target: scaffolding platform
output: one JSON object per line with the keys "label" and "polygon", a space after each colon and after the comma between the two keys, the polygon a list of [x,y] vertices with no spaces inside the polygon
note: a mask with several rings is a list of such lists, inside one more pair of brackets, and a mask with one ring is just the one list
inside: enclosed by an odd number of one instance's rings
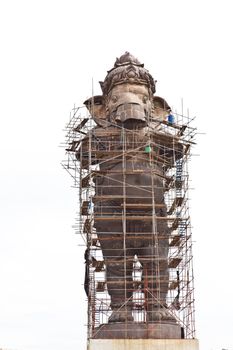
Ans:
{"label": "scaffolding platform", "polygon": [[[98,127],[90,115],[81,108],[74,107],[67,129],[65,149],[67,157],[62,166],[67,170],[74,180],[74,186],[77,190],[79,206],[76,224],[76,233],[82,237],[86,246],[86,285],[88,292],[88,350],[132,350],[152,349],[161,350],[198,350],[198,343],[195,339],[194,294],[194,282],[192,260],[192,235],[188,204],[189,184],[188,162],[191,155],[190,151],[195,141],[195,129],[191,125],[192,118],[174,113],[175,119],[174,125],[164,120],[157,120],[160,129],[148,128],[144,134],[139,130],[128,130],[119,126]],[[125,301],[124,308],[130,307],[129,319],[134,322],[110,323],[112,313],[109,289],[116,285],[119,292],[132,295]],[[161,315],[168,314],[171,321],[171,337],[178,339],[162,339],[166,336],[163,317],[155,325],[149,320],[151,305],[154,299],[158,305],[161,303]],[[124,281],[117,274],[111,281],[107,281],[107,263],[124,269]],[[138,338],[134,329],[139,329],[144,338],[160,338],[158,339],[116,339],[106,339],[108,332],[114,331],[118,338],[123,337]],[[152,252],[141,257],[140,253],[147,247],[153,247]],[[163,247],[166,247],[167,257],[158,255]],[[166,303],[161,302],[165,290],[167,290]],[[165,269],[169,270],[166,277],[159,273]],[[152,260],[152,268],[147,268]],[[102,335],[102,339],[96,339]]]}

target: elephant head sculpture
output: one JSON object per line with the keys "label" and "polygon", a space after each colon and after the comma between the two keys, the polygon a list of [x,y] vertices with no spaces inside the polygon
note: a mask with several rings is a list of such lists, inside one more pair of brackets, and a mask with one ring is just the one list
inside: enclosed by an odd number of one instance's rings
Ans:
{"label": "elephant head sculpture", "polygon": [[155,82],[152,77],[142,64],[130,54],[127,51],[121,58],[116,60],[114,68],[109,71],[104,81],[100,83],[102,89],[103,95],[98,95],[88,99],[84,103],[98,126],[104,126],[117,124],[117,125],[126,127],[128,129],[139,129],[152,124],[154,128],[160,120],[165,120],[171,109],[166,101],[162,98],[158,96],[154,96],[155,90]]}

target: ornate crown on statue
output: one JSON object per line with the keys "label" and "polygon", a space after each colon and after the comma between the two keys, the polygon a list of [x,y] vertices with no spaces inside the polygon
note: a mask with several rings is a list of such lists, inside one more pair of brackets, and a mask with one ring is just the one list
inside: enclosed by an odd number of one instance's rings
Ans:
{"label": "ornate crown on statue", "polygon": [[139,60],[132,55],[128,51],[119,58],[117,58],[113,68],[109,70],[107,75],[104,81],[100,83],[102,89],[103,95],[107,95],[112,88],[116,85],[125,83],[146,85],[153,96],[156,90],[155,86],[156,82],[150,74],[148,70],[144,68],[144,64],[140,63]]}

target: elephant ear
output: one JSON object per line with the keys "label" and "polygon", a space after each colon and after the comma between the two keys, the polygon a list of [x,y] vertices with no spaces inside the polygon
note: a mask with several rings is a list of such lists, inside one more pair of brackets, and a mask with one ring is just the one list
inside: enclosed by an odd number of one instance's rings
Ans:
{"label": "elephant ear", "polygon": [[158,96],[153,96],[153,105],[152,118],[156,119],[157,120],[166,120],[169,113],[170,113],[171,109],[166,100]]}
{"label": "elephant ear", "polygon": [[102,95],[98,95],[87,99],[84,103],[84,104],[88,110],[94,120],[98,126],[104,127],[108,126],[109,123],[108,122],[106,119],[106,112],[104,98]]}

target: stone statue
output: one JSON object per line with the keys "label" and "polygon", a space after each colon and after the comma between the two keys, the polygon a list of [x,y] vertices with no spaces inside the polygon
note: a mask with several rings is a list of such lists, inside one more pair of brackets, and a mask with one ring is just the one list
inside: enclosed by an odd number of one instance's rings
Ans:
{"label": "stone statue", "polygon": [[[108,292],[111,298],[111,307],[112,313],[109,319],[109,323],[126,322],[130,323],[134,321],[132,313],[133,303],[134,280],[132,276],[135,258],[141,264],[142,272],[141,282],[142,288],[145,292],[145,307],[147,314],[147,321],[151,323],[166,320],[171,322],[175,320],[169,313],[166,302],[169,281],[168,262],[169,238],[171,228],[168,223],[164,194],[166,190],[166,173],[182,155],[182,146],[170,136],[163,133],[161,129],[161,121],[165,121],[171,110],[166,101],[162,98],[154,95],[156,91],[155,81],[150,74],[138,60],[128,52],[118,58],[101,85],[103,95],[88,99],[85,104],[96,123],[96,127],[91,132],[91,140],[98,140],[99,149],[92,149],[92,164],[99,164],[98,176],[94,178],[95,186],[94,207],[94,226],[100,242],[106,267],[106,276]],[[77,152],[76,156],[82,163],[83,168],[88,165],[88,145],[89,135],[83,140],[82,149]],[[166,154],[166,164],[162,161]]]}

